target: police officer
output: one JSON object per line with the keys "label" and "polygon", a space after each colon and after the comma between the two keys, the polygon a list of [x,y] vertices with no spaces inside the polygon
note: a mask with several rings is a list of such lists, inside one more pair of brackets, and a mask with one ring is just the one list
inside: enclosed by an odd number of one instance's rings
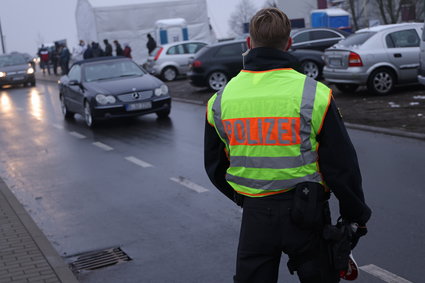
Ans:
{"label": "police officer", "polygon": [[[324,224],[329,221],[324,213],[329,190],[335,195],[339,202],[341,216],[348,222],[357,224],[359,233],[353,236],[353,246],[366,231],[366,222],[370,219],[371,212],[364,199],[359,167],[355,151],[328,87],[294,70],[298,63],[287,51],[292,43],[290,36],[290,22],[285,14],[276,7],[259,10],[250,21],[250,35],[247,39],[249,53],[244,55],[244,69],[208,101],[205,129],[205,169],[212,183],[225,195],[243,208],[243,212],[237,256],[235,282],[277,282],[281,253],[286,253],[289,258],[288,266],[291,272],[295,270],[301,282],[330,283],[339,281],[339,275],[328,260],[328,249],[322,235]],[[303,194],[316,202],[303,204]]]}

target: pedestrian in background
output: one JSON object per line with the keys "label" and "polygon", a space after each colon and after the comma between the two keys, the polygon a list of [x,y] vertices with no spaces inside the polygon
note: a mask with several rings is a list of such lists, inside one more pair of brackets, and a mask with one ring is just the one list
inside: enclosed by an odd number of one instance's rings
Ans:
{"label": "pedestrian in background", "polygon": [[84,40],[80,40],[78,45],[77,46],[73,48],[72,57],[74,61],[79,61],[84,59],[84,53],[87,47],[85,44]]}
{"label": "pedestrian in background", "polygon": [[121,45],[118,40],[114,40],[113,43],[114,41],[116,56],[123,56],[123,50],[121,46]]}
{"label": "pedestrian in background", "polygon": [[71,56],[71,55],[68,48],[67,48],[66,44],[62,44],[61,46],[59,60],[62,72],[62,75],[66,75],[68,73],[69,69],[69,63]]}
{"label": "pedestrian in background", "polygon": [[123,56],[130,58],[132,58],[131,53],[132,51],[130,45],[129,47],[129,43],[125,42],[127,43],[124,43],[125,48],[124,48],[123,52]]}
{"label": "pedestrian in background", "polygon": [[59,46],[58,42],[55,42],[53,47],[51,49],[50,53],[50,57],[52,64],[53,73],[56,75],[58,75],[58,71],[59,59],[59,50],[60,46]]}
{"label": "pedestrian in background", "polygon": [[104,56],[104,52],[100,46],[99,43],[95,42],[92,42],[91,47],[92,57],[94,58]]}
{"label": "pedestrian in background", "polygon": [[148,50],[148,54],[151,55],[152,51],[157,47],[157,44],[153,37],[152,37],[150,33],[148,33],[147,36],[148,40],[146,45]]}
{"label": "pedestrian in background", "polygon": [[289,256],[288,267],[291,273],[296,272],[301,283],[327,283],[340,282],[340,273],[329,260],[329,242],[322,237],[325,224],[331,224],[328,201],[331,190],[338,199],[342,218],[357,227],[347,249],[354,248],[359,238],[367,232],[366,223],[372,214],[365,202],[362,186],[361,175],[355,151],[333,99],[331,90],[323,84],[312,79],[293,69],[298,63],[295,57],[286,52],[291,46],[290,21],[282,11],[276,8],[267,8],[258,11],[250,21],[250,35],[247,39],[249,50],[244,57],[244,69],[208,101],[204,143],[205,169],[211,181],[220,191],[237,204],[243,207],[243,211],[234,282],[277,282],[282,251]]}
{"label": "pedestrian in background", "polygon": [[112,51],[113,53],[112,46],[108,41],[109,40],[105,39],[103,40],[105,47],[104,52],[104,56],[112,56]]}
{"label": "pedestrian in background", "polygon": [[40,67],[42,71],[43,74],[45,74],[46,68],[48,73],[50,76],[50,68],[49,63],[50,59],[49,52],[48,48],[43,45],[45,44],[42,44],[41,47],[38,52],[38,55],[40,59]]}
{"label": "pedestrian in background", "polygon": [[83,59],[88,59],[93,58],[93,54],[91,44],[87,44],[86,50],[84,51],[83,55]]}

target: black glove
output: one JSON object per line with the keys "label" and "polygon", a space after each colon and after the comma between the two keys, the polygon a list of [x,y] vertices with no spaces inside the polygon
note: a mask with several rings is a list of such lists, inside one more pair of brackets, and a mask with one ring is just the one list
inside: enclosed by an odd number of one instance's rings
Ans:
{"label": "black glove", "polygon": [[366,225],[359,225],[355,223],[354,223],[350,225],[354,226],[352,225],[357,226],[354,230],[352,234],[351,243],[351,249],[353,250],[356,246],[360,238],[361,237],[367,234],[367,230],[368,232]]}

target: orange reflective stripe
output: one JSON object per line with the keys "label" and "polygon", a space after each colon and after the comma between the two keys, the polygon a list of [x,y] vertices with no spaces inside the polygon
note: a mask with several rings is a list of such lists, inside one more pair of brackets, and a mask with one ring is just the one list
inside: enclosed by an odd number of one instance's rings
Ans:
{"label": "orange reflective stripe", "polygon": [[245,70],[241,70],[241,72],[254,73],[263,73],[275,71],[286,70],[294,70],[291,68],[280,68],[278,69],[274,69],[262,71],[255,71]]}
{"label": "orange reflective stripe", "polygon": [[224,129],[229,141],[229,145],[235,146],[236,145],[264,145],[287,146],[301,143],[300,134],[300,117],[260,117],[258,118],[249,118],[227,119],[222,121]]}

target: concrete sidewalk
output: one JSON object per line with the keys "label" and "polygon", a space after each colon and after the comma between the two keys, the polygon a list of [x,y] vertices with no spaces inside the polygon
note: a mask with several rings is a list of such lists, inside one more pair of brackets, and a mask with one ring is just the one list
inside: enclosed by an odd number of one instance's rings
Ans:
{"label": "concrete sidewalk", "polygon": [[4,283],[13,282],[43,282],[47,283],[53,282],[74,283],[78,282],[64,261],[52,246],[48,240],[38,227],[1,178],[0,179],[0,282]]}

